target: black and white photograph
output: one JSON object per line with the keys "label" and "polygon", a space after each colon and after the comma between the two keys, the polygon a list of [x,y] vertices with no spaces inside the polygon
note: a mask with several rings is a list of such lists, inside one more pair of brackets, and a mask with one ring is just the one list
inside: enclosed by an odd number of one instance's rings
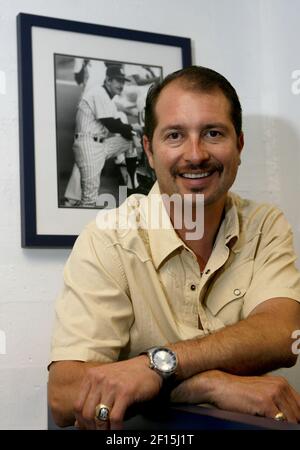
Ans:
{"label": "black and white photograph", "polygon": [[189,66],[192,60],[190,38],[150,32],[20,13],[17,20],[18,38],[18,65],[20,101],[20,183],[21,187],[22,247],[71,247],[84,226],[96,218],[98,212],[118,206],[131,194],[148,194],[155,180],[155,176],[146,159],[141,143],[144,121],[143,114],[146,94],[151,86],[173,71]]}
{"label": "black and white photograph", "polygon": [[55,88],[57,160],[58,208],[95,208],[100,209],[106,206],[100,194],[113,194],[117,206],[125,197],[119,195],[119,186],[125,186],[122,192],[128,195],[139,192],[147,195],[155,180],[155,176],[146,159],[142,146],[141,138],[144,124],[143,120],[145,100],[149,87],[163,78],[163,67],[157,66],[66,55],[54,54]]}

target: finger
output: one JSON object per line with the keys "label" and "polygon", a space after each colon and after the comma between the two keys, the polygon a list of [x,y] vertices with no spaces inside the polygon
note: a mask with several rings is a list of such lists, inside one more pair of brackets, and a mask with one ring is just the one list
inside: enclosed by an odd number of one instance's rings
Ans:
{"label": "finger", "polygon": [[294,423],[297,423],[300,419],[300,406],[297,402],[292,389],[289,385],[284,395],[287,405],[289,406],[291,415]]}
{"label": "finger", "polygon": [[276,406],[274,402],[271,402],[271,404],[269,404],[264,412],[263,416],[268,417],[274,419],[275,419],[276,415],[281,412],[277,405]]}
{"label": "finger", "polygon": [[81,383],[80,386],[77,399],[76,398],[75,406],[75,410],[80,413],[82,411],[86,398],[91,387],[91,383],[88,379],[84,379]]}
{"label": "finger", "polygon": [[290,385],[285,381],[281,388],[280,395],[276,400],[275,402],[278,407],[278,408],[285,416],[287,421],[294,423],[298,423],[298,407],[291,389]]}
{"label": "finger", "polygon": [[95,421],[95,426],[97,430],[109,430],[110,428],[110,422],[109,418],[107,421],[100,420],[96,418]]}
{"label": "finger", "polygon": [[106,401],[106,403],[105,404],[102,398],[100,402],[99,402],[101,406],[108,409],[108,416],[103,418],[95,416],[95,425],[98,430],[109,430],[110,428],[110,413],[113,407],[112,406],[111,407],[112,403],[111,401]]}
{"label": "finger", "polygon": [[300,422],[300,396],[298,392],[292,387],[290,385],[291,392],[295,400],[296,406],[297,404],[296,415],[298,422]]}
{"label": "finger", "polygon": [[[276,414],[281,413],[284,415],[284,419],[282,419],[292,423],[297,423],[297,420],[294,413],[289,401],[284,398],[283,400],[277,401],[277,406],[278,410]],[[276,418],[276,415],[273,417]]]}
{"label": "finger", "polygon": [[113,392],[108,391],[104,391],[106,392],[102,393],[101,400],[99,400],[97,404],[101,404],[108,408],[109,412],[107,420],[103,420],[96,418],[95,419],[95,424],[97,429],[102,430],[107,430],[111,428],[111,421],[110,421],[112,410],[113,412],[114,404],[114,396]]}
{"label": "finger", "polygon": [[279,377],[271,377],[269,379],[273,385],[272,396],[271,394],[269,400],[266,410],[266,416],[270,417],[276,420],[276,416],[279,414],[283,414],[284,419],[280,420],[286,420],[293,423],[297,423],[297,405],[293,396],[289,385],[286,380]]}
{"label": "finger", "polygon": [[102,400],[102,385],[101,385],[96,382],[95,382],[93,383],[92,383],[89,391],[87,396],[86,397],[82,412],[83,416],[88,420],[90,420],[94,422],[95,418],[95,412],[96,406],[100,403],[104,403]]}
{"label": "finger", "polygon": [[91,430],[96,429],[95,422],[95,420],[93,419],[91,420],[86,418],[81,415],[78,415],[76,412],[75,416],[78,426],[78,428],[86,430]]}
{"label": "finger", "polygon": [[95,429],[94,417],[90,418],[86,416],[84,410],[87,399],[92,386],[91,381],[87,379],[84,379],[81,384],[80,387],[77,399],[75,403],[74,410],[76,420],[79,428],[84,429]]}
{"label": "finger", "polygon": [[130,404],[126,396],[122,395],[124,396],[120,396],[116,399],[110,414],[110,429],[115,430],[119,430],[123,429],[123,423],[125,414],[127,409]]}
{"label": "finger", "polygon": [[[276,404],[273,402],[267,406],[267,407],[264,412],[265,416],[273,419],[277,421],[276,417],[279,413],[284,415],[284,419],[280,419],[285,420],[293,423],[297,423],[297,420],[292,407],[291,406],[288,400],[284,397],[281,398],[276,400]],[[280,421],[280,420],[279,418],[278,421]]]}
{"label": "finger", "polygon": [[87,422],[80,414],[76,413],[75,414],[75,424],[76,428],[78,428],[82,430],[91,429],[93,429],[92,425]]}

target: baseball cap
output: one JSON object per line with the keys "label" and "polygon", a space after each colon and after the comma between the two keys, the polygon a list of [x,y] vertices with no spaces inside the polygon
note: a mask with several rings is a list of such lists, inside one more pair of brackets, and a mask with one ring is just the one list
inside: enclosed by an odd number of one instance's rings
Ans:
{"label": "baseball cap", "polygon": [[122,67],[118,66],[115,66],[111,65],[113,66],[108,66],[106,72],[106,77],[111,78],[117,79],[121,79],[126,81],[130,81],[126,76],[124,71]]}

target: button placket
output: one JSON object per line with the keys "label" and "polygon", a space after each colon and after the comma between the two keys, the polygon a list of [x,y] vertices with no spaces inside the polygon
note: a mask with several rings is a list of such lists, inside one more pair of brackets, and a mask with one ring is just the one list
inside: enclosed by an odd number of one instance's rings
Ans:
{"label": "button placket", "polygon": [[194,326],[192,327],[198,328],[198,312],[199,294],[201,286],[201,281],[200,268],[198,264],[197,260],[194,254],[189,250],[183,253],[183,262],[185,265],[186,277],[185,292],[184,301],[183,299],[184,311],[183,316],[188,324]]}
{"label": "button placket", "polygon": [[199,303],[198,309],[198,313],[202,328],[202,330],[205,335],[208,334],[209,334],[209,325],[205,311],[202,305],[200,304]]}
{"label": "button placket", "polygon": [[198,284],[190,280],[187,284],[185,288],[185,296],[183,304],[183,314],[182,318],[184,318],[185,322],[193,326],[197,326],[196,322],[198,319],[197,320],[198,315],[197,311],[198,311],[197,305],[198,301]]}

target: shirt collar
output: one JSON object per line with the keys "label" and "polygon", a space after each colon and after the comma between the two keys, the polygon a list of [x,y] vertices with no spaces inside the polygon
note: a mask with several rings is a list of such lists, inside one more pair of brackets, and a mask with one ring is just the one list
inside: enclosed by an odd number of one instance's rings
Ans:
{"label": "shirt collar", "polygon": [[[156,181],[146,199],[149,209],[149,203],[155,204],[161,212],[161,218],[164,224],[169,225],[163,229],[160,228],[154,229],[150,226],[148,229],[149,242],[153,260],[155,267],[157,268],[172,254],[177,250],[183,248],[188,248],[184,242],[180,238],[174,229],[168,214],[164,206],[160,193],[159,187]],[[227,196],[225,207],[225,216],[221,225],[216,241],[220,239],[227,245],[233,248],[239,236],[239,220],[235,194],[229,193]]]}
{"label": "shirt collar", "polygon": [[150,203],[156,206],[156,211],[160,211],[161,216],[160,219],[161,223],[166,225],[163,229],[159,228],[154,228],[150,226],[148,230],[149,242],[154,264],[157,269],[165,259],[178,249],[185,246],[184,242],[179,237],[174,229],[169,216],[164,206],[160,193],[159,187],[156,181],[147,197],[148,205]]}
{"label": "shirt collar", "polygon": [[237,205],[238,196],[232,193],[228,193],[225,205],[225,216],[223,221],[224,227],[224,232],[225,244],[231,246],[235,244],[239,236],[240,230],[240,224]]}
{"label": "shirt collar", "polygon": [[107,93],[111,100],[112,99],[114,98],[112,97],[116,96],[110,92],[105,84],[105,82],[102,86]]}

